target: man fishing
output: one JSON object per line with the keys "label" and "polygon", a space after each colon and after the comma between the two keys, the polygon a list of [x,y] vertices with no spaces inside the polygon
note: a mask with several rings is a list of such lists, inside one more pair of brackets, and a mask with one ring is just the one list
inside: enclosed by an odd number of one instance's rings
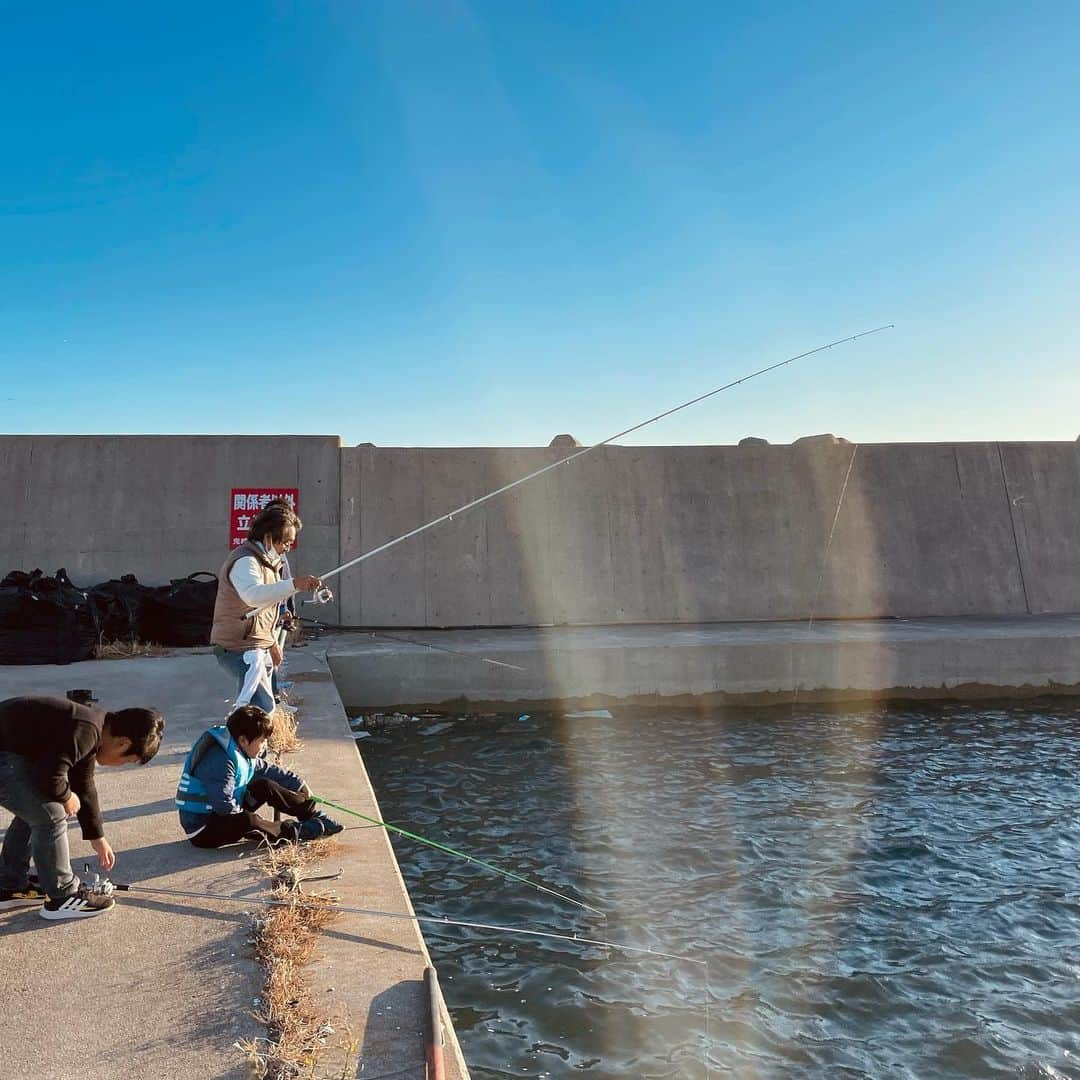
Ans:
{"label": "man fishing", "polygon": [[[250,704],[234,710],[225,725],[212,727],[198,738],[187,755],[176,796],[181,826],[194,847],[215,848],[247,838],[264,839],[272,845],[282,841],[305,841],[339,833],[343,826],[316,809],[316,803],[303,780],[296,774],[268,762],[261,754],[264,744],[273,731],[273,718],[265,711]],[[265,804],[297,820],[272,821],[255,812]]]}
{"label": "man fishing", "polygon": [[278,503],[265,507],[251,522],[247,540],[229,554],[220,572],[210,639],[218,662],[237,682],[236,706],[252,703],[268,712],[273,710],[274,704],[270,672],[281,662],[282,656],[278,635],[279,606],[298,592],[315,590],[321,587],[320,579],[311,575],[282,579],[280,575],[282,560],[296,540],[301,521],[288,506]]}
{"label": "man fishing", "polygon": [[[71,870],[66,819],[75,814],[104,871],[115,865],[115,853],[105,837],[95,783],[95,765],[114,766],[149,762],[158,751],[164,728],[163,714],[153,708],[128,708],[113,712],[55,697],[17,697],[0,702],[0,804],[14,815],[5,835],[0,861],[0,909],[41,905],[41,917],[52,920],[75,919],[98,915],[114,907],[114,899],[87,890]],[[38,877],[36,885],[29,880],[29,865],[32,852]]]}

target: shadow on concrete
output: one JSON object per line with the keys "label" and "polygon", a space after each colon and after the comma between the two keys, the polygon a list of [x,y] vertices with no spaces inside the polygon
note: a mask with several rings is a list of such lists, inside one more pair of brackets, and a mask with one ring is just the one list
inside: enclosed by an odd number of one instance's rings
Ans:
{"label": "shadow on concrete", "polygon": [[[240,1033],[250,1030],[251,1035],[262,1034],[261,1025],[249,1014],[238,1019],[234,989],[230,982],[219,978],[205,979],[200,1011],[202,1017],[201,1034],[212,1045],[224,1048],[232,1047]],[[171,1032],[151,1026],[141,1028],[138,1037],[130,1041],[122,1041],[96,1054],[93,1063],[101,1072],[93,1075],[132,1076],[132,1060],[168,1060],[173,1048],[175,1036]],[[168,982],[168,973],[150,967],[138,972],[128,972],[125,977],[125,992],[159,998]],[[189,961],[200,971],[220,971],[224,959],[220,942],[209,942],[188,955]],[[235,1049],[236,1065],[212,1068],[208,1065],[206,1075],[219,1080],[249,1080],[252,1074],[240,1050]],[[170,907],[162,910],[182,910],[184,914],[191,914],[190,909],[174,909]]]}
{"label": "shadow on concrete", "polygon": [[105,823],[120,821],[139,817],[168,812],[176,812],[175,798],[168,798],[153,802],[130,806],[109,809],[104,811],[102,816]]}
{"label": "shadow on concrete", "polygon": [[208,901],[204,906],[196,900],[187,900],[159,898],[131,893],[123,893],[118,903],[164,913],[185,915],[214,920],[216,922],[228,921],[246,925],[249,921],[249,913],[238,906],[235,911],[225,911],[208,905],[215,901]]}
{"label": "shadow on concrete", "polygon": [[0,938],[6,939],[33,931],[46,930],[57,924],[41,918],[37,907],[23,907],[0,912]]}
{"label": "shadow on concrete", "polygon": [[321,933],[323,937],[335,939],[347,943],[372,947],[384,951],[400,953],[410,955],[422,956],[420,949],[392,944],[382,939],[366,937],[339,930],[323,929]]}
{"label": "shadow on concrete", "polygon": [[[426,994],[422,980],[401,980],[372,998],[367,1017],[355,1076],[369,1078],[425,1077],[426,1073],[426,1030],[423,1024],[416,1025],[417,1018],[426,1015],[424,1001]],[[416,1028],[415,1032],[403,1030],[405,1024],[411,1022]]]}

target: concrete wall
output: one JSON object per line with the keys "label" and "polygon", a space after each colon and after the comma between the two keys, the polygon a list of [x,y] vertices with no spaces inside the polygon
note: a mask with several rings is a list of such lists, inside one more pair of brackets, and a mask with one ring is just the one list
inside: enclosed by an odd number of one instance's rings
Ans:
{"label": "concrete wall", "polygon": [[[1080,455],[1076,444],[837,444],[824,441],[789,446],[602,448],[347,572],[341,582],[343,621],[352,626],[440,626],[678,622],[763,619],[1002,614],[1080,610]],[[342,552],[347,559],[560,457],[555,450],[355,448],[342,450]]]}
{"label": "concrete wall", "polygon": [[[849,617],[1024,614],[1080,611],[1080,449],[1075,443],[839,444],[824,440],[786,446],[604,447],[336,577],[340,608],[318,609],[319,617],[353,626],[414,627],[695,622]],[[87,584],[129,571],[151,584],[199,569],[217,570],[227,548],[230,487],[246,485],[299,486],[305,528],[295,569],[322,572],[563,456],[554,449],[342,447],[336,437],[0,436],[0,481],[8,513],[0,519],[0,569],[66,566],[76,583]]]}
{"label": "concrete wall", "polygon": [[0,570],[66,567],[74,583],[85,586],[130,572],[147,584],[159,584],[200,569],[217,572],[229,548],[230,488],[243,486],[298,487],[304,528],[299,549],[291,560],[296,572],[325,570],[339,563],[340,445],[339,437],[254,436],[0,436],[0,485],[5,511],[0,517]]}
{"label": "concrete wall", "polygon": [[1075,443],[1011,443],[1000,445],[1002,473],[1008,492],[1011,523],[1014,531],[1028,609],[1032,613],[1080,611],[1080,474],[1080,446]]}

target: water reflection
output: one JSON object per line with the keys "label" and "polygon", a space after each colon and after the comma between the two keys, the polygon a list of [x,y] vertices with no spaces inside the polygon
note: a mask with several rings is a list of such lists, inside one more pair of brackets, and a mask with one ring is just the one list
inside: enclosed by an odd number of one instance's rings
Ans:
{"label": "water reflection", "polygon": [[[462,719],[428,738],[411,729],[365,739],[361,747],[386,816],[556,889],[577,894],[610,914],[606,923],[427,848],[394,841],[416,907],[420,912],[603,937],[709,960],[709,1067],[717,1077],[904,1077],[1079,1076],[1080,872],[1080,787],[1074,775],[1080,740],[1080,704],[1059,702],[1007,707],[958,706],[840,712],[808,709],[627,713],[619,716]],[[473,1076],[702,1077],[706,1042],[705,987],[698,966],[577,945],[425,929]]]}

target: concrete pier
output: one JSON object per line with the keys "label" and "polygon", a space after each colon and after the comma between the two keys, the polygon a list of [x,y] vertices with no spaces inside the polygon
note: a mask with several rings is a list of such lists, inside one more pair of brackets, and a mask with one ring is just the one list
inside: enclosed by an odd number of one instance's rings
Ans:
{"label": "concrete pier", "polygon": [[[150,703],[166,713],[166,737],[158,756],[146,766],[96,770],[107,835],[117,853],[114,880],[169,889],[244,897],[248,905],[141,893],[118,894],[115,911],[80,922],[46,922],[31,908],[0,912],[0,980],[5,1004],[0,1043],[3,1076],[40,1080],[116,1080],[134,1077],[168,1077],[172,1080],[240,1079],[251,1075],[235,1041],[266,1035],[254,1014],[264,978],[252,955],[250,913],[271,892],[266,876],[255,869],[252,843],[206,853],[193,848],[180,833],[173,797],[186,749],[201,730],[224,717],[232,688],[208,651],[194,651],[163,658],[0,669],[0,698],[33,693],[60,694],[74,687],[92,687],[104,708]],[[322,934],[310,972],[313,988],[334,1028],[316,1076],[372,1076],[413,1080],[425,1078],[425,993],[421,976],[430,959],[415,923],[342,913]],[[380,813],[320,648],[291,649],[287,662],[300,709],[302,749],[282,762],[305,777],[315,793],[374,817]],[[345,873],[328,888],[346,905],[411,915],[412,908],[385,831],[347,818],[339,849],[323,869]],[[447,1017],[447,1075],[460,1080],[468,1075]],[[97,860],[73,824],[70,835],[73,867]],[[356,1041],[348,1071],[340,1042]],[[11,817],[0,810],[0,829]]]}
{"label": "concrete pier", "polygon": [[727,703],[742,704],[898,698],[946,699],[1080,693],[1080,615],[944,618],[819,622],[726,623],[679,626],[572,627],[432,632],[428,631],[340,634],[326,639],[328,659],[345,706],[355,710],[383,710],[438,706],[449,709],[568,703],[578,706]]}

